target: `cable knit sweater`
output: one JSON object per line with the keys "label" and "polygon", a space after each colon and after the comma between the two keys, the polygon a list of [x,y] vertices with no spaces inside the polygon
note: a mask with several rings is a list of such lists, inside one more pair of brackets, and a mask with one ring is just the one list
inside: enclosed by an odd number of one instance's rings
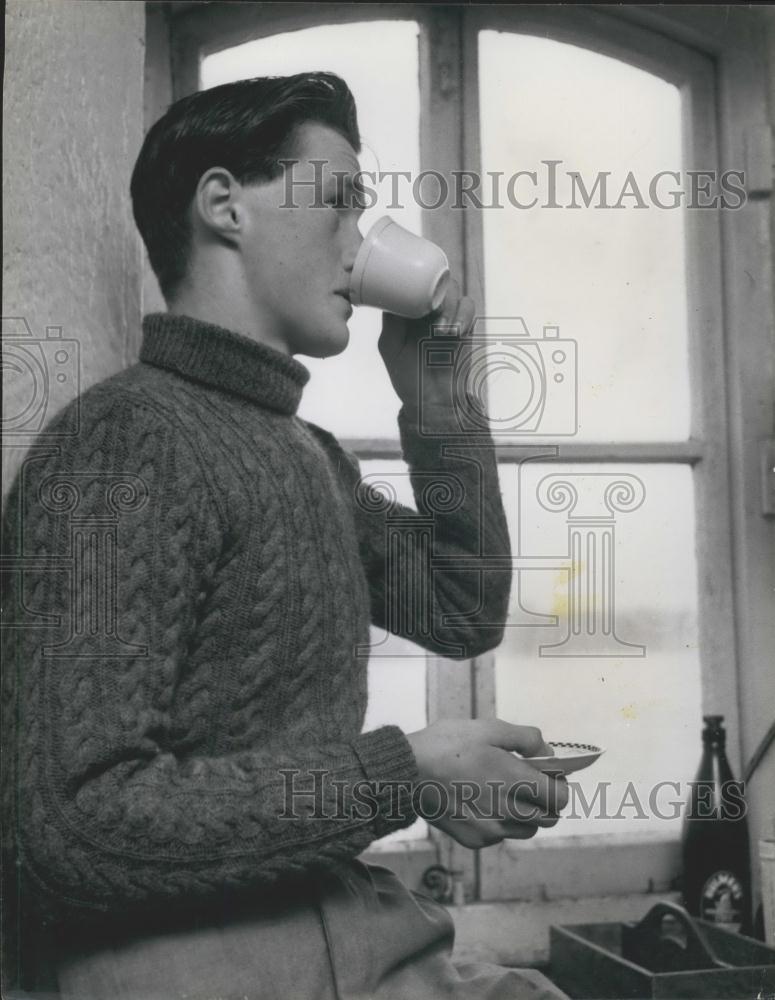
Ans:
{"label": "cable knit sweater", "polygon": [[[358,463],[330,434],[295,415],[309,372],[299,361],[237,334],[183,316],[146,316],[140,364],[92,388],[49,428],[49,436],[31,451],[7,503],[5,554],[18,560],[9,587],[4,678],[6,846],[13,850],[25,884],[55,922],[71,921],[80,913],[109,914],[222,900],[224,891],[255,900],[277,882],[356,856],[375,839],[416,820],[410,797],[383,783],[418,780],[410,743],[396,725],[364,733],[369,622],[405,632],[416,597],[387,566],[387,519],[418,514],[385,504],[360,484]],[[433,485],[445,497],[434,514],[433,557],[455,556],[448,568],[435,569],[423,645],[449,656],[471,657],[499,643],[508,600],[508,571],[476,571],[476,556],[510,552],[491,441],[444,454],[442,437],[421,435],[406,406],[398,416],[401,440],[420,513]],[[319,801],[298,798],[290,817],[285,769],[298,773],[295,788],[312,788],[310,770],[326,772]],[[372,811],[355,808],[350,787],[366,780],[375,783]],[[456,429],[450,412],[432,411],[436,432]]]}

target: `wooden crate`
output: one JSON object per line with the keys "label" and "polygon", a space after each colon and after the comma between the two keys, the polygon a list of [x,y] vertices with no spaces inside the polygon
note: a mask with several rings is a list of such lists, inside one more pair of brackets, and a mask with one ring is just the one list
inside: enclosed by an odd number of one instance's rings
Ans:
{"label": "wooden crate", "polygon": [[755,940],[732,933],[706,921],[692,919],[682,908],[672,903],[657,903],[639,923],[593,923],[550,928],[550,973],[554,982],[575,1000],[628,1000],[632,998],[660,998],[671,1000],[775,1000],[775,950]]}

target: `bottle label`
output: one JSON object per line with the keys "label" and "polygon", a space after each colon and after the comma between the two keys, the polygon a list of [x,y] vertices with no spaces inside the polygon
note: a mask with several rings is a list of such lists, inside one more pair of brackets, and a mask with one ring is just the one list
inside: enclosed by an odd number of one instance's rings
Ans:
{"label": "bottle label", "polygon": [[738,932],[742,926],[744,909],[744,888],[739,878],[733,873],[727,870],[722,870],[713,873],[704,883],[700,896],[700,915],[702,919],[714,922],[729,930]]}

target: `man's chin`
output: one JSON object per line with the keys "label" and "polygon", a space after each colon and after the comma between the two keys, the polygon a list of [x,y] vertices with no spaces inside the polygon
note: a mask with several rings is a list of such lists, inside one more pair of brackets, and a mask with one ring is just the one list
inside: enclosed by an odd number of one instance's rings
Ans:
{"label": "man's chin", "polygon": [[316,358],[326,358],[335,356],[343,352],[349,343],[350,333],[346,324],[338,325],[334,328],[316,331],[314,335],[304,339],[294,352]]}

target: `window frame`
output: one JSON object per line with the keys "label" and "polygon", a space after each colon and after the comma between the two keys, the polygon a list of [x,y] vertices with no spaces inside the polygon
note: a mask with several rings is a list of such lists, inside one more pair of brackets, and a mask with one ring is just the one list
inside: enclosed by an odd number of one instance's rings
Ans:
{"label": "window frame", "polygon": [[[696,530],[699,641],[703,714],[724,714],[732,747],[737,743],[738,711],[735,673],[726,668],[734,659],[731,572],[719,582],[718,566],[731,567],[725,391],[719,216],[718,211],[685,212],[691,428],[687,442],[610,443],[606,446],[565,441],[547,461],[606,461],[630,466],[668,461],[691,465],[693,476]],[[463,15],[463,117],[467,163],[480,166],[477,32],[490,29],[548,37],[622,60],[678,86],[682,99],[683,169],[714,169],[718,164],[713,66],[706,56],[590,9],[566,8],[559,19],[555,8],[491,7],[469,7]],[[508,841],[478,854],[477,898],[554,898],[589,894],[594,891],[643,892],[669,890],[679,873],[680,852],[676,841],[624,833],[607,837],[605,850],[594,834],[548,840],[522,855],[530,864],[514,864],[519,854]],[[483,271],[481,213],[466,212],[466,278],[470,289]],[[480,688],[475,694],[478,713],[487,718],[495,714],[494,656],[490,654],[476,667]],[[612,866],[608,848],[616,845],[618,858],[627,858],[629,863]],[[499,453],[514,460],[521,449],[501,444]],[[475,288],[482,301],[483,289]]]}
{"label": "window frame", "polygon": [[[698,590],[704,711],[727,716],[730,760],[737,774],[755,746],[761,718],[738,698],[743,676],[753,670],[753,684],[766,691],[766,665],[772,637],[764,604],[772,575],[763,556],[771,546],[771,527],[756,517],[758,439],[772,434],[773,387],[766,382],[767,368],[752,372],[749,351],[771,352],[773,316],[767,212],[772,180],[760,127],[767,122],[763,37],[755,13],[644,7],[475,5],[463,8],[422,4],[172,4],[169,28],[173,98],[197,88],[199,58],[209,52],[270,34],[318,25],[396,18],[420,24],[421,166],[450,170],[478,164],[476,32],[481,27],[537,34],[583,46],[651,71],[680,87],[685,98],[686,167],[740,169],[740,151],[747,147],[748,205],[741,212],[687,212],[687,256],[690,305],[690,353],[693,432],[688,442],[604,445],[563,442],[561,461],[678,462],[693,467],[698,531]],[[586,837],[519,846],[530,865],[517,865],[498,848],[469,853],[431,828],[432,850],[412,841],[404,849],[375,853],[415,885],[422,865],[435,860],[463,873],[466,898],[545,898],[554,894],[598,894],[603,884],[614,894],[660,890],[677,874],[677,845],[622,838],[617,856],[630,859],[610,886],[608,853]],[[428,719],[488,717],[495,713],[494,657],[490,654],[464,664],[428,657]],[[482,256],[481,219],[474,213],[423,213],[424,233],[445,246],[453,269],[464,276],[468,293],[483,301],[477,277]],[[402,458],[398,440],[350,439],[342,442],[364,458]],[[591,876],[569,888],[568,875],[597,856]],[[499,443],[500,460],[516,461],[520,449]],[[519,867],[530,867],[528,881],[502,878]],[[745,346],[729,332],[741,329],[748,335]]]}

